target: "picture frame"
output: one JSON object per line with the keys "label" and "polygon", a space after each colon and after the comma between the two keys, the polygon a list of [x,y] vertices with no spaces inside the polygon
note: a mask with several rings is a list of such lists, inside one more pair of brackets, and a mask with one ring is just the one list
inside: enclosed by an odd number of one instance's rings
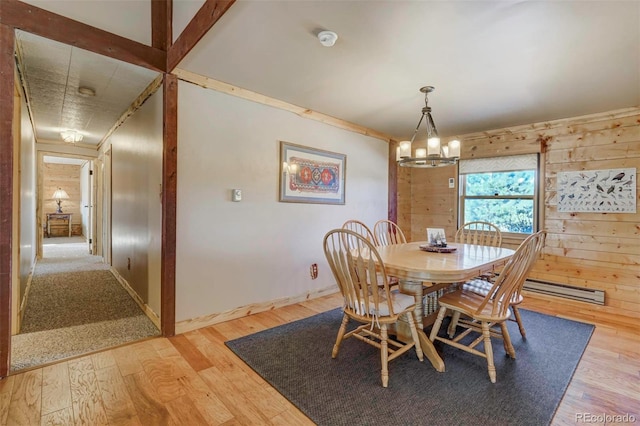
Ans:
{"label": "picture frame", "polygon": [[446,241],[446,236],[444,228],[426,228],[427,234],[427,240],[429,245],[436,246],[446,246],[447,242]]}
{"label": "picture frame", "polygon": [[637,172],[636,168],[619,168],[615,169],[586,170],[563,172],[558,172],[556,186],[557,211],[564,213],[582,212],[595,213],[630,213],[635,214],[637,210],[636,199],[636,188]]}
{"label": "picture frame", "polygon": [[283,141],[280,141],[280,159],[279,202],[330,204],[345,205],[346,155],[334,152],[304,146]]}

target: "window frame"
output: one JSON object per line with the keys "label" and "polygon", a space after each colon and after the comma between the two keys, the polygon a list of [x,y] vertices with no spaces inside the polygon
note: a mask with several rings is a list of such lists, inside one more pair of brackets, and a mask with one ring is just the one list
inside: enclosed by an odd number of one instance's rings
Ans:
{"label": "window frame", "polygon": [[[539,231],[540,215],[540,188],[541,176],[540,155],[536,154],[536,164],[535,168],[498,169],[491,171],[496,173],[503,172],[532,170],[535,172],[534,181],[534,190],[532,195],[504,195],[466,196],[467,185],[465,175],[487,173],[487,171],[468,172],[460,173],[460,167],[458,170],[458,229],[466,222],[464,214],[466,200],[480,199],[481,200],[499,200],[520,199],[533,201],[533,216],[532,233]],[[530,235],[525,233],[501,231],[503,237],[512,238],[521,238]],[[502,159],[505,157],[489,157],[482,160]]]}

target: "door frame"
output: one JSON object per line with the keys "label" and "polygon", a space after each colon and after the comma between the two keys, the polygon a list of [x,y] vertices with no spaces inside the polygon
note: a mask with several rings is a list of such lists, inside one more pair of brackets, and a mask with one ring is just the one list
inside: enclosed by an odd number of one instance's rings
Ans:
{"label": "door frame", "polygon": [[94,161],[94,176],[96,183],[96,197],[99,208],[95,212],[95,226],[96,224],[95,233],[100,236],[100,244],[95,245],[97,255],[101,256],[106,264],[111,265],[112,260],[111,247],[111,227],[112,223],[111,192],[112,149],[110,145],[106,150],[101,153],[97,160]]}
{"label": "door frame", "polygon": [[[37,237],[36,258],[41,260],[43,253],[44,234],[43,229],[44,224],[42,219],[43,213],[43,209],[45,196],[43,188],[44,182],[43,172],[44,164],[44,157],[48,156],[64,158],[73,158],[93,162],[96,158],[89,156],[76,154],[62,153],[54,151],[42,150],[37,150],[37,162],[36,171],[37,175],[36,196],[36,217]],[[95,215],[90,215],[92,223],[87,225],[95,228]],[[92,169],[93,165],[89,168]]]}

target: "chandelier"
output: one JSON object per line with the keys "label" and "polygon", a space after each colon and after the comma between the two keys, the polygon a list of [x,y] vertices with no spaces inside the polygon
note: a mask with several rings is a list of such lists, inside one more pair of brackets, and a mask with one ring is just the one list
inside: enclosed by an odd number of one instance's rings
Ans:
{"label": "chandelier", "polygon": [[[399,166],[406,167],[419,167],[423,168],[436,167],[451,165],[455,165],[460,156],[460,141],[456,140],[450,140],[446,146],[441,146],[440,139],[435,124],[431,115],[431,107],[428,106],[428,94],[436,89],[432,86],[425,86],[420,89],[420,92],[425,94],[425,105],[422,109],[422,114],[410,141],[400,141],[396,154],[396,159]],[[420,127],[424,121],[426,124],[427,148],[416,148],[412,156],[412,144],[416,138]]]}

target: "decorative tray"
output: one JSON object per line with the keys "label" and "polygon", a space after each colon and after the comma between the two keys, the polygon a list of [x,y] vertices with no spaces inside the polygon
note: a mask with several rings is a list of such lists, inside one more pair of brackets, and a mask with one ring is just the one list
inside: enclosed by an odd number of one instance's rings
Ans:
{"label": "decorative tray", "polygon": [[429,244],[424,244],[419,246],[420,250],[426,251],[428,252],[447,253],[451,253],[457,250],[457,249],[458,248],[449,246],[445,247],[428,245]]}

